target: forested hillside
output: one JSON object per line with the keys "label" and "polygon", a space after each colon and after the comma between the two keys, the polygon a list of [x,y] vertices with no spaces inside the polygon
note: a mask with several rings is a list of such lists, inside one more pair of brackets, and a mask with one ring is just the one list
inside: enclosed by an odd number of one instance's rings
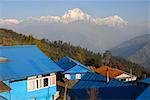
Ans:
{"label": "forested hillside", "polygon": [[[57,61],[61,58],[65,56],[69,56],[75,59],[88,66],[92,66],[99,67],[102,65],[103,65],[103,58],[102,54],[98,53],[95,53],[84,48],[78,46],[74,46],[69,43],[64,42],[60,40],[56,41],[50,41],[46,39],[37,39],[33,37],[30,35],[27,36],[22,34],[17,33],[11,30],[4,29],[0,29],[0,45],[32,45],[37,45],[44,53],[55,61]],[[136,64],[126,60],[122,58],[118,58],[114,57],[111,56],[110,60],[108,64],[109,65],[112,67],[115,67],[123,70],[129,72],[131,68],[133,70],[133,74],[134,74],[140,77],[145,70],[144,68]]]}

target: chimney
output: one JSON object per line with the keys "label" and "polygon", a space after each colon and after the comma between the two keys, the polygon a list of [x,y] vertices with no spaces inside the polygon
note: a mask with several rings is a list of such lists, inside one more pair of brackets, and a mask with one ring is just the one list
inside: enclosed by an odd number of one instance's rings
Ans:
{"label": "chimney", "polygon": [[109,80],[109,71],[107,67],[106,74],[106,81],[108,84]]}

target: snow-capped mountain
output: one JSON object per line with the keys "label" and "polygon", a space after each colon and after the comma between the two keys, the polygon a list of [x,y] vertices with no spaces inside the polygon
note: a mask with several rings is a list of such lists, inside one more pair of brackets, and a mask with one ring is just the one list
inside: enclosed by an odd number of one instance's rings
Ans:
{"label": "snow-capped mountain", "polygon": [[4,24],[8,25],[19,24],[21,22],[19,20],[15,19],[0,19],[0,24],[3,25],[3,24],[6,25]]}
{"label": "snow-capped mountain", "polygon": [[0,28],[5,28],[12,29],[19,33],[23,33],[32,35],[37,38],[41,39],[43,38],[48,39],[53,41],[57,40],[61,40],[69,42],[75,45],[79,45],[81,46],[97,52],[106,50],[111,48],[117,45],[126,40],[138,35],[139,34],[145,33],[146,31],[149,32],[150,28],[145,27],[149,25],[147,23],[140,26],[133,26],[122,18],[116,15],[103,18],[94,17],[86,13],[80,9],[78,8],[74,8],[76,9],[69,10],[66,12],[61,16],[49,16],[29,17],[22,20],[14,19],[0,19]]}
{"label": "snow-capped mountain", "polygon": [[116,26],[122,26],[127,25],[127,21],[125,21],[120,17],[116,15],[115,16],[111,16],[104,18],[96,18],[91,16],[84,12],[80,9],[78,8],[74,8],[76,9],[69,10],[62,16],[46,16],[34,17],[30,17],[26,19],[21,21],[14,19],[0,19],[0,23],[3,24],[1,23],[6,24],[12,24],[27,23],[37,22],[48,23],[57,22],[58,24],[58,22],[66,24],[71,23],[77,21],[85,21],[96,24],[97,25],[101,25]]}

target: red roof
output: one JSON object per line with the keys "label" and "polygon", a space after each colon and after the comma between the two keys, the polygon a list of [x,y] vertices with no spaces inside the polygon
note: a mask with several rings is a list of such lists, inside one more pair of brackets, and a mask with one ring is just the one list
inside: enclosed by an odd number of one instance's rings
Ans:
{"label": "red roof", "polygon": [[106,76],[107,69],[109,72],[109,76],[110,78],[114,78],[124,73],[123,71],[113,68],[112,68],[108,66],[102,66],[96,70],[96,72],[102,75]]}

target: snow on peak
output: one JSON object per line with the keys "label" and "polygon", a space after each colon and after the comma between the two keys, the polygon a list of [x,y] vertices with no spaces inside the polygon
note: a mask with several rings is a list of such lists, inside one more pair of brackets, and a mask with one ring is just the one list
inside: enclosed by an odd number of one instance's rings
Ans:
{"label": "snow on peak", "polygon": [[63,15],[65,16],[62,16],[62,18],[67,19],[67,18],[72,19],[77,19],[75,20],[82,19],[86,19],[86,18],[88,15],[83,12],[83,11],[78,8],[74,8],[76,9],[70,10]]}
{"label": "snow on peak", "polygon": [[98,18],[96,19],[96,23],[99,25],[103,25],[116,26],[126,26],[127,25],[127,21],[125,21],[120,17],[116,15],[115,16],[111,16],[104,18]]}
{"label": "snow on peak", "polygon": [[76,9],[68,10],[62,17],[63,22],[68,23],[79,20],[89,20],[90,18],[90,16],[82,11],[82,10],[78,8],[74,8]]}
{"label": "snow on peak", "polygon": [[19,20],[13,19],[0,19],[0,24],[3,25],[10,25],[19,24],[21,22]]}
{"label": "snow on peak", "polygon": [[127,25],[127,22],[125,21],[120,17],[116,15],[115,16],[111,16],[104,18],[96,18],[89,15],[80,9],[78,8],[74,8],[76,9],[69,10],[62,16],[46,16],[34,17],[30,17],[25,20],[21,21],[19,21],[15,19],[0,19],[0,24],[4,23],[7,24],[11,25],[14,24],[19,24],[21,22],[34,23],[32,22],[48,23],[56,22],[59,23],[59,22],[67,24],[73,22],[77,21],[81,21],[81,20],[89,22],[97,25],[101,25],[116,26],[123,26]]}

